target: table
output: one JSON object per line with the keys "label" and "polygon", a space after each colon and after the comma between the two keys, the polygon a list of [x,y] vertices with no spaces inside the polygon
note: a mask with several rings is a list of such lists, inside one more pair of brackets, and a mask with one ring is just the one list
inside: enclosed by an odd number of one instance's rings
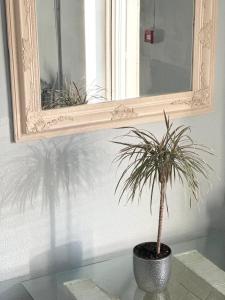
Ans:
{"label": "table", "polygon": [[[65,292],[64,283],[75,279],[84,278],[90,278],[99,286],[112,295],[118,297],[122,300],[151,300],[144,293],[137,288],[133,275],[132,262],[132,255],[130,250],[128,253],[118,254],[116,257],[108,258],[106,260],[69,271],[39,278],[23,282],[22,284],[26,291],[30,296],[29,300],[71,300]],[[225,238],[222,234],[214,233],[208,236],[172,245],[173,254],[176,254],[195,249],[200,253],[206,257],[220,268],[225,270]],[[175,300],[184,299],[191,300],[202,299],[190,294],[190,295],[185,298],[180,291],[177,291],[176,296],[173,295],[173,299],[167,297],[169,295],[161,295],[159,299],[166,299]],[[208,300],[218,300],[216,299],[204,298]],[[225,299],[225,297],[219,298],[219,300]],[[27,300],[29,298],[23,298]]]}

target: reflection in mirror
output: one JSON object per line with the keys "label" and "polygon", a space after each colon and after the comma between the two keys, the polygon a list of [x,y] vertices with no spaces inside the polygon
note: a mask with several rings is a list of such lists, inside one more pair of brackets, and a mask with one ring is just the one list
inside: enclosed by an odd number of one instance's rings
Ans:
{"label": "reflection in mirror", "polygon": [[49,109],[93,103],[106,102],[107,71],[111,72],[112,78],[111,87],[112,100],[117,100],[190,91],[192,87],[193,37],[195,0],[117,0],[111,1],[112,28],[112,44],[111,59],[112,65],[106,64],[106,58],[107,54],[106,43],[111,37],[106,36],[108,24],[106,2],[105,0],[48,0],[44,1],[36,0],[38,31],[42,109]]}
{"label": "reflection in mirror", "polygon": [[195,4],[195,0],[128,0],[126,1],[116,0],[113,2],[114,10],[114,24],[113,48],[114,54],[112,60],[112,90],[113,100],[158,95],[181,92],[192,90],[192,72],[193,50],[193,32]]}
{"label": "reflection in mirror", "polygon": [[39,52],[41,87],[41,95],[42,109],[50,109],[92,103],[104,102],[106,100],[104,87],[106,86],[105,79],[105,61],[101,58],[105,56],[105,1],[101,0],[69,0],[65,1],[59,0],[36,0]]}

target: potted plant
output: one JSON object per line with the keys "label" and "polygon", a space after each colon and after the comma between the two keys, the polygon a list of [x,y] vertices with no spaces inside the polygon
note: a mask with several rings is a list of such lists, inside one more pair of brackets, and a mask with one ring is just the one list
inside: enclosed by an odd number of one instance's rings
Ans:
{"label": "potted plant", "polygon": [[115,190],[117,192],[119,187],[122,185],[119,202],[126,191],[128,194],[128,201],[134,202],[136,196],[141,197],[144,187],[149,187],[150,191],[150,205],[152,206],[154,188],[159,184],[160,194],[159,216],[157,242],[145,242],[134,247],[133,252],[134,274],[139,288],[148,292],[160,292],[166,288],[170,276],[172,252],[169,246],[162,243],[162,233],[164,216],[164,212],[167,205],[167,199],[166,195],[168,183],[172,186],[177,178],[182,184],[186,183],[190,193],[190,200],[193,198],[197,200],[199,193],[199,175],[206,179],[208,178],[208,171],[213,170],[210,166],[201,156],[202,152],[212,155],[207,147],[194,143],[190,135],[190,127],[180,126],[175,128],[164,111],[164,116],[166,128],[165,133],[160,140],[151,132],[145,130],[141,130],[131,127],[129,133],[124,136],[136,139],[133,143],[122,141],[114,141],[114,143],[124,146],[117,155],[116,160],[121,165],[125,160],[128,164],[120,177]]}

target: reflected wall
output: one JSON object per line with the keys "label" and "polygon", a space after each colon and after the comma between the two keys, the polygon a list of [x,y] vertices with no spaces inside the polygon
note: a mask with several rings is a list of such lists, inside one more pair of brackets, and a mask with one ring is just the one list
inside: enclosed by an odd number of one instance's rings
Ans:
{"label": "reflected wall", "polygon": [[[191,0],[141,0],[140,17],[140,96],[165,94],[192,90],[192,75],[193,45],[194,11],[195,1]],[[145,32],[147,28],[153,28],[154,32],[154,40],[152,44],[144,40]]]}

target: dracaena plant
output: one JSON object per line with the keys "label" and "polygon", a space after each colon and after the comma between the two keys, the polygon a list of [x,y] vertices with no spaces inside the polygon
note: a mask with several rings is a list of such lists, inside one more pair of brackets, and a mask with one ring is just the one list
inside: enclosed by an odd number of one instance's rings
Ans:
{"label": "dracaena plant", "polygon": [[57,87],[58,83],[58,80],[56,80],[52,83],[48,83],[41,79],[41,84],[42,88],[41,91],[42,107],[44,110],[58,108],[73,106],[83,105],[88,103],[91,98],[97,102],[105,102],[106,100],[104,96],[105,90],[97,85],[92,87],[87,90],[85,84],[81,82],[82,83],[77,83],[73,81],[68,81],[64,78],[63,86],[60,88]]}
{"label": "dracaena plant", "polygon": [[177,179],[183,184],[186,184],[190,193],[190,201],[193,199],[198,200],[200,187],[199,179],[199,175],[208,180],[208,174],[212,169],[208,163],[200,156],[204,153],[214,155],[206,146],[195,143],[190,136],[190,127],[180,126],[174,128],[173,122],[170,122],[169,117],[164,113],[165,124],[166,128],[165,133],[160,140],[152,133],[146,130],[141,130],[131,127],[129,133],[123,136],[130,138],[135,138],[134,142],[130,143],[122,141],[113,141],[123,147],[117,155],[115,160],[120,166],[125,160],[128,164],[119,179],[115,191],[116,193],[121,185],[122,187],[120,193],[119,202],[126,192],[128,201],[133,202],[137,196],[139,200],[145,186],[149,186],[150,198],[150,209],[152,206],[154,188],[159,185],[160,192],[160,203],[157,242],[157,249],[156,258],[160,253],[164,212],[166,206],[168,210],[166,193],[168,184],[172,186]]}

